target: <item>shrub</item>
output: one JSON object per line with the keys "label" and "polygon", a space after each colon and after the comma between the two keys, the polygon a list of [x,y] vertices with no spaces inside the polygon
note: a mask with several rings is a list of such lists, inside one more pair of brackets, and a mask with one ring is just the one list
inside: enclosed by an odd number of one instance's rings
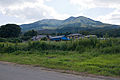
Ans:
{"label": "shrub", "polygon": [[115,53],[120,53],[120,46],[113,46],[111,47],[106,47],[102,49],[101,48],[101,52],[106,54]]}
{"label": "shrub", "polygon": [[81,40],[67,41],[68,42],[64,41],[58,42],[42,41],[30,41],[23,43],[8,43],[6,42],[0,43],[0,52],[3,52],[1,53],[5,52],[8,53],[6,52],[11,53],[17,51],[29,51],[33,50],[38,51],[55,50],[70,51],[78,51],[79,53],[83,53],[84,51],[88,52],[90,51],[94,51],[104,53],[119,53],[120,51],[120,45],[117,43],[120,43],[120,40],[118,39],[103,40],[89,39],[79,39]]}
{"label": "shrub", "polygon": [[4,38],[0,38],[0,42],[6,42],[6,39]]}

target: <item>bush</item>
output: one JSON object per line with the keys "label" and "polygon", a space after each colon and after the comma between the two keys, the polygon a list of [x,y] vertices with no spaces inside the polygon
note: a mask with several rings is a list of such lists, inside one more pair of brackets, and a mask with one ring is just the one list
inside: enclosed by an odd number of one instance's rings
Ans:
{"label": "bush", "polygon": [[0,42],[6,42],[6,39],[4,38],[0,38]]}
{"label": "bush", "polygon": [[113,41],[110,39],[106,40],[100,40],[99,43],[96,44],[96,47],[100,48],[111,47],[113,45]]}
{"label": "bush", "polygon": [[85,51],[85,48],[83,46],[79,46],[79,44],[76,48],[76,52],[77,50],[80,54],[81,53]]}
{"label": "bush", "polygon": [[[4,42],[6,43],[0,43],[0,52],[6,52],[11,53],[17,51],[29,51],[33,50],[38,51],[55,50],[70,51],[79,51],[77,52],[82,53],[86,51],[86,52],[95,51],[103,53],[119,53],[120,51],[120,45],[117,43],[120,43],[120,40],[116,39],[104,40],[88,39],[79,39],[81,40],[67,41],[69,42],[63,41],[59,42],[41,41],[29,41],[25,43],[17,43],[16,40],[15,41],[16,43],[10,43]],[[12,41],[10,42],[14,42],[14,40]]]}
{"label": "bush", "polygon": [[116,53],[120,53],[120,46],[115,46],[111,47],[108,47],[101,49],[101,52],[105,54]]}
{"label": "bush", "polygon": [[0,42],[6,42],[17,43],[21,43],[22,41],[22,39],[18,38],[0,38]]}
{"label": "bush", "polygon": [[3,48],[3,52],[7,53],[11,53],[15,51],[16,51],[14,46],[6,46]]}
{"label": "bush", "polygon": [[23,41],[19,38],[10,38],[6,41],[13,43],[19,43]]}
{"label": "bush", "polygon": [[20,38],[24,41],[27,41],[31,39],[31,36],[23,36]]}
{"label": "bush", "polygon": [[28,47],[28,48],[33,49],[42,50],[40,49],[45,50],[49,48],[47,48],[48,46],[49,45],[44,42],[37,41],[35,42],[29,42]]}

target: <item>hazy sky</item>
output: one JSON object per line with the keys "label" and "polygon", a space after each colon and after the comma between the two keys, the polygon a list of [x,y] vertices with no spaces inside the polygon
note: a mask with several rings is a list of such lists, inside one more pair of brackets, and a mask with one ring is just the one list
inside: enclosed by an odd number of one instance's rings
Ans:
{"label": "hazy sky", "polygon": [[30,23],[38,20],[45,19],[54,19],[52,18],[59,19],[65,19],[71,16],[76,16],[74,17],[81,16],[85,16],[91,18],[95,20],[98,20],[107,23],[116,24],[120,24],[120,0],[0,0],[0,25],[6,24],[9,23],[15,23],[19,24]]}

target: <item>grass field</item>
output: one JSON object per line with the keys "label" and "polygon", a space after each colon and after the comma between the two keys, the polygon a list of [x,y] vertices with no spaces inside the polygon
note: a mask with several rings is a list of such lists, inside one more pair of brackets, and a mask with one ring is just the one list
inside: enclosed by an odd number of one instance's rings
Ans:
{"label": "grass field", "polygon": [[27,64],[36,66],[40,66],[50,68],[56,69],[69,70],[79,72],[84,72],[90,74],[94,74],[108,76],[120,76],[120,49],[119,44],[120,40],[119,39],[105,40],[100,41],[90,40],[86,39],[88,40],[83,40],[71,42],[40,42],[42,41],[37,42],[19,43],[14,44],[12,43],[0,43],[1,48],[0,60],[3,61],[13,62],[21,64]]}

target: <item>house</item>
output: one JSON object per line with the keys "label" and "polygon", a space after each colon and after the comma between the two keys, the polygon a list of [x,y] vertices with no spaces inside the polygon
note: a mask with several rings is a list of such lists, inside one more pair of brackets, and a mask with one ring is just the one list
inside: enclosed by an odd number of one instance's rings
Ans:
{"label": "house", "polygon": [[46,37],[47,39],[47,36],[45,35],[36,35],[38,36],[33,36],[32,39],[34,41],[41,40],[41,39]]}
{"label": "house", "polygon": [[52,41],[62,41],[60,40],[65,41],[71,40],[69,39],[65,36],[64,35],[62,36],[54,36],[56,37],[49,36],[49,39]]}
{"label": "house", "polygon": [[90,38],[90,37],[94,38],[98,36],[95,35],[88,35],[84,37],[86,38]]}
{"label": "house", "polygon": [[82,34],[77,33],[73,34],[67,35],[67,38],[71,39],[75,39],[84,38],[84,36]]}

